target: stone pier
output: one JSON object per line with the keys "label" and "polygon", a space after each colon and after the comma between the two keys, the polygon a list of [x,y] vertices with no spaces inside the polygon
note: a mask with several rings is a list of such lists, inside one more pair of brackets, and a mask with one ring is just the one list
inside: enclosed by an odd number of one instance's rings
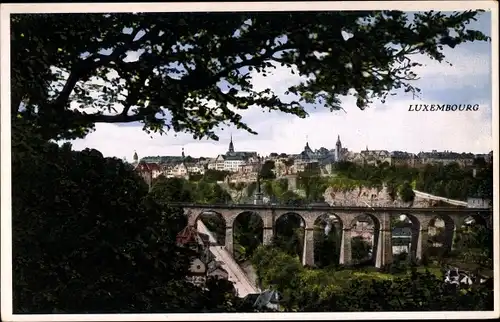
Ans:
{"label": "stone pier", "polygon": [[339,264],[344,265],[348,264],[352,261],[351,244],[351,233],[350,229],[344,228],[342,231],[342,235],[339,260]]}
{"label": "stone pier", "polygon": [[312,267],[314,264],[314,229],[312,228],[306,228],[305,230],[304,243],[302,261],[303,265]]}
{"label": "stone pier", "polygon": [[274,234],[273,227],[264,227],[263,230],[263,245],[269,245],[273,242],[272,241]]}
{"label": "stone pier", "polygon": [[426,254],[426,250],[428,249],[429,245],[429,237],[428,230],[426,227],[425,229],[421,228],[419,232],[419,234],[416,251],[416,260],[418,261],[422,260],[424,255]]}
{"label": "stone pier", "polygon": [[392,263],[393,258],[392,257],[392,234],[391,230],[385,227],[379,230],[379,234],[377,246],[375,252],[375,267],[379,268]]}
{"label": "stone pier", "polygon": [[379,228],[378,235],[376,239],[377,242],[375,252],[375,267],[379,268],[392,263],[392,240],[391,219],[391,215],[388,213],[383,213],[378,216],[379,222]]}
{"label": "stone pier", "polygon": [[225,247],[230,254],[233,254],[233,227],[231,226],[226,226],[225,246]]}

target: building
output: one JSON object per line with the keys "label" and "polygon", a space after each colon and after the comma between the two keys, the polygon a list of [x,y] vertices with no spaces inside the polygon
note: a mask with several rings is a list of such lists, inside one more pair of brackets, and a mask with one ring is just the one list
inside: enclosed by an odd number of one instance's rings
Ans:
{"label": "building", "polygon": [[187,173],[192,174],[196,174],[203,175],[205,172],[205,167],[199,162],[195,163],[185,163],[185,164],[187,168]]}
{"label": "building", "polygon": [[492,206],[491,200],[482,198],[480,197],[468,197],[467,200],[467,207],[470,208],[488,208]]}
{"label": "building", "polygon": [[177,235],[176,240],[177,244],[186,247],[188,247],[196,251],[199,255],[192,258],[189,274],[186,278],[195,285],[202,286],[204,285],[208,277],[228,279],[229,273],[222,267],[223,263],[215,260],[215,257],[210,250],[210,246],[214,246],[210,241],[208,235],[198,232],[196,228],[192,226],[187,226]]}
{"label": "building", "polygon": [[136,151],[134,151],[133,160],[133,164],[134,166],[138,164],[139,160],[138,162],[138,155]]}
{"label": "building", "polygon": [[279,311],[280,307],[279,303],[281,298],[280,294],[274,290],[266,290],[260,293],[256,293],[248,294],[243,300],[242,309],[246,311],[246,310],[250,310],[255,309],[260,310],[264,309],[272,311]]}
{"label": "building", "polygon": [[374,227],[373,222],[369,216],[367,215],[361,215],[357,217],[357,221],[354,224],[352,229],[351,230],[351,237],[353,238],[358,237],[367,242],[372,243],[373,241],[374,231]]}
{"label": "building", "polygon": [[258,158],[257,152],[235,151],[232,136],[231,137],[229,145],[228,150],[225,154],[218,155],[216,159],[212,162],[208,164],[208,169],[210,169],[219,171],[238,172],[242,166],[249,162],[255,162]]}
{"label": "building", "polygon": [[334,162],[337,162],[342,161],[343,157],[343,152],[344,152],[342,148],[342,144],[340,139],[340,135],[338,135],[338,139],[337,139],[335,151],[334,156]]}
{"label": "building", "polygon": [[325,175],[331,174],[333,169],[331,165],[344,160],[348,153],[347,149],[343,147],[339,135],[335,145],[335,149],[329,150],[323,147],[322,147],[317,150],[313,151],[306,139],[306,144],[302,152],[293,156],[293,165],[288,165],[286,160],[280,160],[279,164],[276,168],[279,174],[283,175],[283,170],[287,174],[294,174],[311,169],[316,169]]}
{"label": "building", "polygon": [[417,154],[421,164],[441,164],[446,165],[452,163],[456,163],[464,167],[473,165],[476,158],[475,154],[469,153],[458,153],[446,150],[442,152],[438,152],[436,149],[431,152],[421,152]]}
{"label": "building", "polygon": [[415,167],[417,164],[419,159],[418,158],[414,153],[410,153],[401,151],[394,151],[390,153],[390,157],[391,159],[390,164],[396,166],[402,166]]}
{"label": "building", "polygon": [[207,167],[209,170],[224,171],[225,167],[224,160],[224,155],[218,155],[215,159],[210,162]]}
{"label": "building", "polygon": [[[207,162],[205,158],[196,159],[189,156],[185,156],[184,148],[182,148],[181,156],[168,156],[146,157],[141,160],[138,164],[147,164],[149,169],[151,167],[152,176],[152,180],[162,175],[168,178],[178,177],[181,178],[188,179],[190,174],[198,174],[203,175],[205,172],[205,165]],[[140,167],[136,169],[143,171],[147,170],[144,166]],[[134,160],[137,160],[137,153],[134,153]],[[145,174],[142,175],[144,178]]]}
{"label": "building", "polygon": [[391,154],[386,150],[369,150],[367,145],[365,150],[360,152],[361,159],[363,165],[378,165],[384,163],[391,164]]}
{"label": "building", "polygon": [[392,244],[393,254],[400,254],[405,253],[409,254],[411,248],[412,232],[411,227],[394,227],[392,231]]}
{"label": "building", "polygon": [[138,173],[144,180],[148,185],[151,190],[153,180],[163,173],[159,165],[155,163],[148,163],[141,161],[135,166],[134,170],[138,172]]}

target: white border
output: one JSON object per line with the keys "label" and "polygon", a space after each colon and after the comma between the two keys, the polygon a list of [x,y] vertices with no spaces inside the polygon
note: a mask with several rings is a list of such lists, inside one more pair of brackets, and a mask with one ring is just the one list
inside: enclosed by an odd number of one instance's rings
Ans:
{"label": "white border", "polygon": [[[498,2],[494,1],[398,1],[334,2],[328,1],[312,2],[276,2],[162,3],[90,3],[26,4],[1,4],[1,11],[1,100],[1,121],[0,125],[1,141],[1,257],[1,316],[3,321],[138,321],[142,320],[155,321],[177,320],[182,321],[230,320],[257,320],[278,319],[283,320],[364,319],[382,320],[405,319],[426,319],[430,318],[449,319],[491,318],[499,316],[499,285],[500,277],[498,267],[500,238],[499,240],[498,181],[499,162],[498,157],[499,132],[498,87]],[[432,10],[445,11],[459,11],[471,9],[484,9],[491,10],[492,24],[492,104],[494,167],[494,235],[495,252],[494,257],[495,309],[490,312],[396,312],[330,313],[237,313],[215,314],[121,314],[99,315],[12,315],[12,305],[11,190],[10,93],[10,13],[52,13],[75,12],[160,12],[193,11],[200,12],[213,11],[300,11],[323,10],[392,10],[414,11]]]}

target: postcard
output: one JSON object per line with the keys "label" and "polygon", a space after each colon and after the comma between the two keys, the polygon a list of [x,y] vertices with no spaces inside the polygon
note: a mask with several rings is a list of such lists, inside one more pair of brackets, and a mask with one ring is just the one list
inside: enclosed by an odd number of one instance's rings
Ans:
{"label": "postcard", "polygon": [[493,318],[499,316],[498,187],[498,8],[491,1],[373,2],[305,2],[21,4],[2,4],[1,219],[2,319],[9,321],[88,321],[284,319],[288,320],[349,319]]}

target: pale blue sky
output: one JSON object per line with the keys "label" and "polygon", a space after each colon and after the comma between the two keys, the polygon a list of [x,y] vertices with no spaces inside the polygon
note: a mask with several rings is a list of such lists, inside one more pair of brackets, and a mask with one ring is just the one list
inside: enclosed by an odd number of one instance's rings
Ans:
{"label": "pale blue sky", "polygon": [[[452,50],[446,50],[447,58],[453,65],[440,64],[422,57],[417,59],[428,65],[417,70],[421,79],[414,83],[423,90],[420,100],[404,93],[389,97],[385,104],[374,103],[369,110],[359,111],[351,97],[343,98],[343,107],[347,112],[329,112],[322,108],[306,107],[310,115],[306,120],[277,112],[269,113],[254,108],[243,112],[243,120],[259,133],[256,137],[242,130],[226,130],[218,132],[221,138],[219,142],[194,140],[186,134],[153,135],[153,139],[143,131],[141,124],[97,124],[97,131],[80,140],[72,142],[77,150],[87,147],[99,149],[106,156],[126,157],[130,160],[135,149],[140,157],[148,155],[179,155],[183,146],[188,154],[195,156],[213,156],[226,151],[230,132],[232,132],[236,149],[257,151],[262,154],[273,152],[298,153],[303,149],[307,135],[312,149],[322,147],[333,148],[338,134],[349,150],[359,151],[367,146],[371,149],[404,150],[411,152],[427,151],[435,149],[482,153],[492,150],[491,125],[491,42],[476,42],[461,45]],[[284,69],[279,69],[266,78],[258,75],[254,76],[254,84],[260,87],[271,87],[278,93],[283,93],[287,87],[296,83],[297,78]],[[479,112],[408,112],[408,104],[480,104]],[[470,24],[469,28],[480,30],[487,35],[491,35],[491,13],[482,14],[477,22]]]}

